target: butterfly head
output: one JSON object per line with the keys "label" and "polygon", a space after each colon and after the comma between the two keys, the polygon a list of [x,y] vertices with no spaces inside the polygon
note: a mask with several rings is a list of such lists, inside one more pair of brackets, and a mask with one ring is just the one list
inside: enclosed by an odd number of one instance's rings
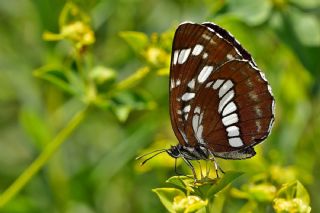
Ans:
{"label": "butterfly head", "polygon": [[[183,156],[183,153],[181,151],[182,147],[179,143],[177,146],[171,146],[171,148],[167,149],[165,149],[155,150],[149,153],[147,153],[136,158],[136,160],[142,159],[143,158],[147,156],[151,156],[147,158],[141,163],[141,165],[145,164],[145,163],[153,158],[158,155],[165,152],[169,154],[168,155],[174,158],[178,158]],[[151,155],[152,154],[154,155]]]}
{"label": "butterfly head", "polygon": [[176,146],[171,146],[171,148],[166,150],[166,151],[168,154],[169,155],[174,158],[178,158],[181,157],[181,150],[180,152],[181,148],[181,145],[179,144]]}

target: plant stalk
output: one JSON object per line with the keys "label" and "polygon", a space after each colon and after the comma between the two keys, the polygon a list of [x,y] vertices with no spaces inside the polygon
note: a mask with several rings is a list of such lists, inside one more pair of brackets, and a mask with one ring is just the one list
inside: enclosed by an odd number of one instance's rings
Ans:
{"label": "plant stalk", "polygon": [[23,172],[0,196],[0,209],[11,200],[30,180],[46,163],[59,148],[67,138],[75,129],[75,128],[79,126],[85,117],[87,109],[87,107],[79,112],[75,114],[73,118],[69,122],[56,136],[43,150],[40,154]]}

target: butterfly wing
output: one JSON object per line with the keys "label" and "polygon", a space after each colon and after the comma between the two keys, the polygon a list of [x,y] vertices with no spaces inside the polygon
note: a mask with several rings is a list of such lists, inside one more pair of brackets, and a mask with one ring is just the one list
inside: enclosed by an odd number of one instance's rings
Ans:
{"label": "butterfly wing", "polygon": [[[269,134],[274,118],[273,112],[274,100],[269,87],[263,75],[257,68],[249,53],[226,31],[218,26],[211,23],[198,24],[184,23],[179,26],[175,34],[172,50],[170,73],[170,113],[173,130],[180,143],[185,146],[195,146],[201,144],[208,147],[217,156],[225,158],[244,158],[253,156],[255,153],[252,146],[263,140]],[[233,87],[230,91],[221,90],[219,86],[224,88]],[[220,90],[225,92],[224,96],[219,97]],[[256,117],[257,113],[267,117]],[[232,125],[235,120],[238,120],[237,125]],[[269,107],[262,107],[264,103]],[[235,116],[234,109],[238,110]],[[248,115],[246,117],[242,116],[243,113]]]}
{"label": "butterfly wing", "polygon": [[232,60],[224,64],[209,76],[205,82],[199,87],[189,114],[190,116],[186,125],[187,138],[208,147],[216,156],[224,158],[238,159],[252,157],[255,153],[252,147],[265,139],[271,131],[274,119],[274,99],[269,85],[263,74],[247,60]]}
{"label": "butterfly wing", "polygon": [[169,85],[170,91],[170,114],[172,126],[175,134],[181,145],[196,146],[195,140],[189,141],[187,137],[185,129],[191,105],[193,105],[193,98],[201,85],[207,76],[208,73],[203,71],[203,68],[208,64],[212,65],[212,70],[208,70],[213,72],[224,63],[229,60],[240,59],[251,57],[240,45],[237,50],[232,42],[225,39],[220,34],[216,32],[217,29],[216,25],[209,26],[190,23],[183,23],[177,28],[174,38],[172,50],[170,73],[170,81]]}

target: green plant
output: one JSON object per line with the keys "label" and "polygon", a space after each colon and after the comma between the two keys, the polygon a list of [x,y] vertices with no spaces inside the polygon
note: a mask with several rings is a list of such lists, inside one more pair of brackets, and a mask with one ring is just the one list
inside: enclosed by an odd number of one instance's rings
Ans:
{"label": "green plant", "polygon": [[[48,161],[57,151],[72,133],[84,120],[88,113],[95,108],[113,111],[120,121],[125,121],[132,110],[143,110],[155,108],[155,103],[145,91],[131,89],[149,74],[150,68],[146,67],[139,68],[130,75],[120,81],[116,81],[117,74],[113,69],[99,65],[94,65],[90,57],[90,47],[95,43],[95,38],[88,14],[77,5],[72,2],[66,2],[59,19],[60,33],[44,32],[43,39],[49,41],[55,41],[68,42],[69,48],[65,56],[68,59],[47,64],[37,69],[33,72],[34,76],[51,83],[61,90],[68,98],[64,101],[75,100],[79,103],[78,111],[58,133],[53,139],[41,138],[48,141],[40,141],[45,144],[39,155],[22,173],[0,196],[0,207],[4,206],[45,166]],[[42,134],[36,129],[30,130],[34,134]],[[130,33],[122,33],[122,37],[130,36]],[[140,39],[133,36],[136,41]],[[150,57],[155,57],[152,53]]]}
{"label": "green plant", "polygon": [[212,205],[214,199],[217,194],[230,184],[233,180],[243,174],[240,172],[229,171],[219,178],[212,179],[208,177],[204,177],[196,182],[193,177],[185,176],[174,176],[165,181],[175,186],[175,188],[157,188],[152,190],[158,195],[160,200],[169,212],[182,212],[186,213],[193,212],[210,212],[215,210],[216,206]]}
{"label": "green plant", "polygon": [[[178,210],[217,212],[297,212],[320,211],[320,202],[318,202],[319,168],[320,107],[319,70],[319,12],[320,5],[318,0],[272,0],[184,1],[151,1],[145,0],[99,1],[58,1],[43,0],[39,1],[3,1],[0,5],[0,162],[1,212],[166,212],[158,196],[149,189],[159,189],[170,205]],[[257,154],[254,158],[243,161],[218,161],[223,169],[244,173],[210,198],[196,192],[198,188],[221,186],[218,182],[202,182],[194,186],[192,179],[176,178],[171,180],[191,181],[189,187],[173,184],[162,186],[163,181],[174,174],[174,160],[165,154],[158,157],[141,167],[134,160],[138,152],[145,152],[176,145],[177,141],[171,129],[168,108],[168,79],[172,39],[174,31],[179,23],[187,20],[197,22],[212,21],[229,30],[251,54],[270,82],[276,99],[276,121],[272,133],[266,142],[257,147]],[[178,170],[186,174],[190,171],[177,161]],[[174,202],[167,194],[172,190],[172,198],[178,196]],[[161,191],[161,187],[171,187],[169,191]],[[186,205],[189,201],[195,205]]]}

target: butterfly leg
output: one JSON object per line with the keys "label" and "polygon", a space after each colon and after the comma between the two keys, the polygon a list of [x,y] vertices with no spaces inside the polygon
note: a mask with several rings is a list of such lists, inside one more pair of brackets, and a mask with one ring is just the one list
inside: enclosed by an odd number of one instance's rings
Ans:
{"label": "butterfly leg", "polygon": [[225,173],[219,165],[216,160],[212,152],[210,152],[212,156],[210,157],[210,161],[211,159],[214,163],[216,174],[217,178],[219,178],[219,171],[224,174]]}
{"label": "butterfly leg", "polygon": [[175,158],[175,173],[180,176],[184,176],[184,174],[179,173],[177,169],[177,158]]}
{"label": "butterfly leg", "polygon": [[195,184],[197,180],[197,176],[194,168],[190,161],[183,157],[182,158],[192,171],[194,178]]}

